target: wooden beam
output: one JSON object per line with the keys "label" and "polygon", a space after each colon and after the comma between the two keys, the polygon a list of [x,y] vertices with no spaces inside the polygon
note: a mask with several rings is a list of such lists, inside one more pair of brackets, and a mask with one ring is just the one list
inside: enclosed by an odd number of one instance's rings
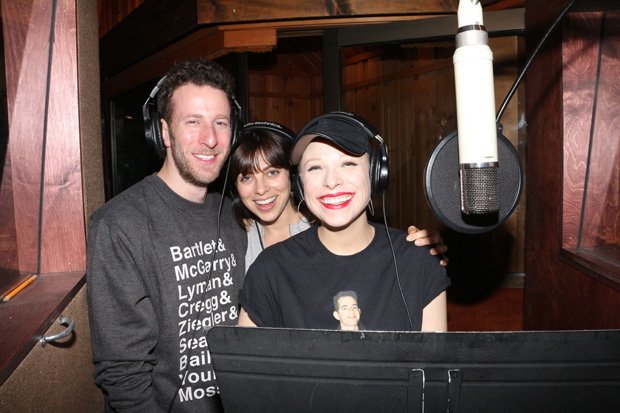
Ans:
{"label": "wooden beam", "polygon": [[[407,40],[420,41],[447,39],[453,39],[458,27],[457,15],[423,19],[413,21],[403,21],[380,25],[371,31],[366,30],[355,27],[339,29],[339,45],[344,47],[377,43],[402,42]],[[484,13],[485,26],[490,36],[494,36],[523,32],[525,28],[525,9],[511,9]]]}
{"label": "wooden beam", "polygon": [[316,35],[320,35],[323,30],[333,28],[347,27],[360,25],[377,24],[382,24],[403,21],[422,20],[437,17],[442,17],[446,14],[433,15],[430,15],[366,16],[345,17],[314,19],[301,19],[282,21],[274,21],[241,23],[235,24],[235,28],[240,29],[269,27],[278,29],[279,37],[296,37],[312,35],[312,31]]}
{"label": "wooden beam", "polygon": [[103,100],[110,98],[148,80],[161,76],[177,62],[190,58],[198,57],[206,59],[212,59],[232,51],[267,51],[277,44],[276,30],[272,28],[264,28],[253,30],[233,30],[229,27],[220,26],[212,28],[203,29],[143,60],[102,83],[101,91]]}
{"label": "wooden beam", "polygon": [[511,8],[522,8],[525,4],[525,0],[492,0],[490,1],[482,1],[483,9],[485,12],[491,11],[500,10]]}
{"label": "wooden beam", "polygon": [[220,25],[307,20],[306,24],[312,23],[315,27],[326,23],[326,18],[331,18],[331,25],[338,20],[357,18],[377,19],[382,18],[398,19],[404,16],[421,16],[455,14],[459,0],[426,0],[410,1],[372,0],[332,0],[325,2],[298,0],[247,1],[243,0],[150,0],[143,3],[103,36],[100,42],[101,72],[104,78],[113,76],[128,67],[201,28]]}
{"label": "wooden beam", "polygon": [[404,15],[411,14],[448,14],[457,12],[458,0],[428,0],[406,1],[380,0],[330,0],[324,1],[288,0],[253,1],[241,0],[198,0],[197,8],[198,12],[198,23],[203,24],[211,24],[236,23],[252,21],[305,19],[330,17],[353,16]]}

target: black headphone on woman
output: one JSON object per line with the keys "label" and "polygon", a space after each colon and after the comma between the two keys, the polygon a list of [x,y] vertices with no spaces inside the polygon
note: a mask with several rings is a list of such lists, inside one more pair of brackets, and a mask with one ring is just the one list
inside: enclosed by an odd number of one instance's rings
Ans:
{"label": "black headphone on woman", "polygon": [[295,135],[293,131],[287,127],[278,123],[267,121],[254,121],[244,125],[242,131],[242,135],[247,132],[259,130],[266,130],[277,134],[293,142]]}
{"label": "black headphone on woman", "polygon": [[[326,114],[316,117],[303,126],[297,136],[301,137],[305,135],[307,130],[315,126],[322,120],[327,119],[345,122],[361,130],[370,140],[375,139],[380,143],[380,150],[374,149],[370,151],[370,174],[371,196],[377,195],[381,191],[387,188],[389,181],[389,162],[387,145],[384,140],[379,134],[378,130],[362,117],[348,112],[331,112]],[[299,199],[303,199],[303,186],[299,177],[295,186],[299,196]]]}
{"label": "black headphone on woman", "polygon": [[[161,128],[161,115],[156,107],[156,96],[167,76],[163,76],[158,82],[151,92],[143,106],[143,115],[147,144],[161,160],[166,156],[166,147],[163,140]],[[240,140],[241,130],[240,126],[241,107],[233,95],[229,97],[231,110],[231,117],[230,121],[231,131],[231,148],[235,148],[238,144]]]}

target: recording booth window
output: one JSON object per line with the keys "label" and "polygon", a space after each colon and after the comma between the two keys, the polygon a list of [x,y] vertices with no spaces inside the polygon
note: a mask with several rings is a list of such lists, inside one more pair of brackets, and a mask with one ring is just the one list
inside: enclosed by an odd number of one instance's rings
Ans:
{"label": "recording booth window", "polygon": [[150,83],[140,86],[127,93],[110,100],[107,108],[108,130],[106,131],[110,144],[106,146],[108,160],[105,164],[106,174],[106,199],[113,197],[144,178],[160,169],[162,162],[148,146],[144,134],[144,124],[142,112],[142,107],[153,85]]}
{"label": "recording booth window", "polygon": [[563,26],[562,37],[563,62],[564,166],[562,238],[561,256],[566,262],[579,268],[598,280],[620,291],[620,141],[618,137],[618,120],[620,116],[620,93],[617,87],[617,80],[620,75],[616,59],[620,52],[620,10],[609,10],[604,12],[569,13]]}

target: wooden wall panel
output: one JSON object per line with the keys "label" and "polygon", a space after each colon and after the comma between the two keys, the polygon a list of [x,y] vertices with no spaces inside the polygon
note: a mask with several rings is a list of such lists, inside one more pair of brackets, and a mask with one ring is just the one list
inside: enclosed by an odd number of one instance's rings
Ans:
{"label": "wooden wall panel", "polygon": [[[274,64],[259,69],[250,67],[249,76],[249,121],[262,120],[267,120],[283,124],[296,132],[307,122],[312,118],[322,113],[322,75],[316,75],[304,76],[304,67],[295,67],[295,63],[289,63],[289,70],[283,71],[280,64],[281,60],[274,60]],[[265,57],[266,61],[270,61],[270,57]]]}
{"label": "wooden wall panel", "polygon": [[249,92],[249,121],[262,120],[266,120],[266,105],[264,104],[265,84],[265,76],[261,73],[255,73],[250,71],[248,76]]}
{"label": "wooden wall panel", "polygon": [[[49,2],[40,0],[17,2],[3,1],[2,6],[4,28],[10,137],[9,145],[13,183],[15,224],[19,254],[18,270],[43,273],[73,271],[85,268],[85,238],[80,159],[80,145],[77,109],[77,83],[75,2],[71,0],[58,1],[52,65],[47,129],[45,129],[45,110],[50,28],[52,18]],[[45,153],[44,190],[41,191],[43,153]],[[45,133],[47,142],[44,150],[42,143]],[[39,225],[41,225],[41,243],[39,247]],[[39,248],[41,253],[39,270]]]}
{"label": "wooden wall panel", "polygon": [[308,79],[309,83],[309,91],[311,99],[310,102],[309,113],[308,120],[323,113],[323,97],[322,93],[323,87],[323,78],[322,74],[318,74]]}
{"label": "wooden wall panel", "polygon": [[606,14],[601,49],[599,81],[590,155],[590,166],[587,185],[587,193],[584,214],[584,227],[581,244],[585,247],[598,246],[620,246],[620,107],[620,90],[618,83],[620,76],[620,66],[618,62],[620,55],[620,11],[608,11]]}
{"label": "wooden wall panel", "polygon": [[586,172],[588,146],[592,122],[598,51],[601,13],[594,13],[598,18],[587,19],[584,14],[580,15],[572,14],[567,17],[564,27],[564,37],[576,39],[573,47],[566,47],[563,54],[563,87],[565,91],[563,105],[564,114],[563,127],[565,132],[563,172],[566,178],[563,188],[563,231],[562,242],[564,247],[577,247],[581,214],[581,210]]}
{"label": "wooden wall panel", "polygon": [[12,171],[9,151],[7,151],[2,166],[2,180],[0,188],[0,221],[2,224],[0,227],[0,267],[6,269],[17,270],[19,267],[17,243],[17,236],[15,224],[15,216],[13,192],[12,179]]}
{"label": "wooden wall panel", "polygon": [[[14,213],[14,203],[12,189],[12,180],[10,154],[8,150],[8,133],[9,129],[8,116],[6,82],[6,77],[4,64],[0,64],[0,92],[2,96],[0,100],[0,182],[0,220],[3,224],[0,228],[0,268],[9,269],[18,269],[18,254],[16,242],[16,237]],[[0,31],[0,59],[4,63],[4,42],[2,31]]]}
{"label": "wooden wall panel", "polygon": [[[2,13],[4,33],[9,123],[9,144],[14,202],[16,237],[17,248],[20,253],[18,268],[23,271],[37,272],[37,268],[40,186],[43,126],[43,115],[45,108],[45,89],[51,12],[43,7],[44,1],[33,0],[27,4],[17,4],[13,2],[2,2]],[[19,78],[29,78],[29,83],[20,84]],[[36,29],[29,31],[29,25]]]}
{"label": "wooden wall panel", "polygon": [[564,161],[563,246],[570,251],[562,251],[566,257],[587,269],[592,276],[620,290],[620,179],[620,140],[615,139],[620,121],[619,93],[616,84],[620,75],[617,63],[620,46],[620,11],[603,13],[573,13],[568,16],[563,34],[563,53],[564,75],[563,87],[565,118]]}
{"label": "wooden wall panel", "polygon": [[[526,267],[527,273],[525,289],[524,328],[532,330],[545,329],[579,329],[620,328],[620,293],[561,260],[560,251],[562,240],[562,216],[557,209],[563,203],[564,141],[565,136],[562,80],[563,76],[562,37],[561,32],[555,32],[530,68],[527,78],[527,111],[528,133],[527,170],[527,222]],[[527,0],[526,6],[527,48],[532,51],[542,35],[559,13],[565,2],[560,0],[550,0],[544,3],[534,0]],[[588,100],[587,92],[582,99]]]}
{"label": "wooden wall panel", "polygon": [[[29,287],[2,305],[3,321],[0,336],[0,384],[2,389],[0,410],[37,411],[46,408],[59,410],[63,400],[58,391],[60,381],[73,399],[93,397],[100,403],[101,395],[89,376],[87,364],[74,365],[65,361],[79,359],[88,363],[90,358],[87,315],[85,295],[71,308],[80,314],[74,333],[61,344],[64,349],[63,361],[54,359],[53,345],[30,352],[84,283],[85,249],[84,213],[82,191],[81,143],[88,147],[89,131],[96,134],[95,140],[100,148],[99,76],[97,71],[88,71],[89,64],[97,66],[96,2],[80,2],[69,0],[56,1],[55,29],[53,54],[50,60],[50,26],[53,10],[49,1],[5,0],[1,6],[7,53],[6,59],[10,126],[10,172],[19,175],[12,185],[14,203],[12,209],[20,226],[16,228],[19,252],[29,260],[19,260],[19,270],[37,272],[36,256],[41,255],[40,276]],[[38,234],[41,223],[41,245],[28,250],[30,245],[19,240]],[[49,116],[45,120],[45,107],[48,68],[52,68],[49,87]],[[82,60],[89,59],[88,64],[77,67],[78,41],[82,48]],[[87,154],[101,158],[100,149],[88,148]],[[13,372],[28,353],[28,366]],[[38,214],[42,204],[42,221],[23,218]],[[33,372],[48,385],[43,387],[33,381]],[[89,192],[101,191],[98,198],[103,199],[102,188],[90,186]],[[84,338],[78,348],[72,346],[76,336]],[[82,136],[78,127],[80,121],[91,124],[84,127]],[[41,174],[42,156],[45,155],[45,173]],[[66,409],[72,410],[72,401],[64,400]],[[16,386],[1,384],[9,377]],[[95,160],[87,165],[85,169],[98,164]],[[65,328],[54,326],[55,333]],[[34,170],[33,174],[23,173],[29,169]],[[45,152],[41,144],[46,139]],[[61,362],[53,365],[49,359]],[[68,273],[62,269],[76,269]]]}
{"label": "wooden wall panel", "polygon": [[[80,136],[78,104],[78,86],[76,20],[76,0],[58,0],[51,78],[45,169],[43,223],[42,221],[41,273],[50,273],[76,271],[86,269],[86,249],[83,201]],[[58,249],[59,239],[63,240],[63,249]]]}
{"label": "wooden wall panel", "polygon": [[251,72],[249,79],[249,94],[250,98],[249,111],[249,121],[262,120],[267,120],[281,123],[294,130],[298,130],[308,119],[308,104],[309,96],[307,79],[300,77],[286,77],[255,72]]}

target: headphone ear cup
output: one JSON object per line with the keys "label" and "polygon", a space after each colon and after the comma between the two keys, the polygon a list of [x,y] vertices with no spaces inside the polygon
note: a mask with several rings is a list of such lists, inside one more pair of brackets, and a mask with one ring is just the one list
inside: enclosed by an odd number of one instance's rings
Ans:
{"label": "headphone ear cup", "polygon": [[147,143],[154,151],[156,155],[160,158],[164,158],[166,154],[166,147],[163,141],[161,127],[160,114],[157,112],[155,112],[150,115],[147,125],[146,135]]}
{"label": "headphone ear cup", "polygon": [[145,133],[147,144],[161,160],[166,156],[166,148],[162,138],[161,123],[161,115],[156,109],[156,97],[166,78],[164,75],[158,82],[151,92],[147,100],[143,106],[142,111],[144,123]]}
{"label": "headphone ear cup", "polygon": [[231,119],[231,143],[230,145],[231,149],[231,153],[236,149],[239,144],[241,140],[242,129],[240,126],[240,122],[238,114],[236,110],[235,110]]}
{"label": "headphone ear cup", "polygon": [[370,176],[371,196],[377,195],[379,188],[379,174],[380,152],[377,150],[372,150],[370,154]]}
{"label": "headphone ear cup", "polygon": [[231,115],[230,124],[231,130],[230,153],[233,153],[240,143],[242,138],[243,132],[243,124],[241,120],[241,107],[233,94],[230,98]]}
{"label": "headphone ear cup", "polygon": [[389,178],[389,161],[386,156],[384,156],[383,150],[372,150],[370,154],[370,171],[371,193],[372,196],[377,195],[382,190],[387,189]]}
{"label": "headphone ear cup", "polygon": [[383,190],[387,189],[389,181],[389,160],[387,154],[387,149],[384,144],[379,152],[378,173],[378,177],[377,182],[378,190]]}

